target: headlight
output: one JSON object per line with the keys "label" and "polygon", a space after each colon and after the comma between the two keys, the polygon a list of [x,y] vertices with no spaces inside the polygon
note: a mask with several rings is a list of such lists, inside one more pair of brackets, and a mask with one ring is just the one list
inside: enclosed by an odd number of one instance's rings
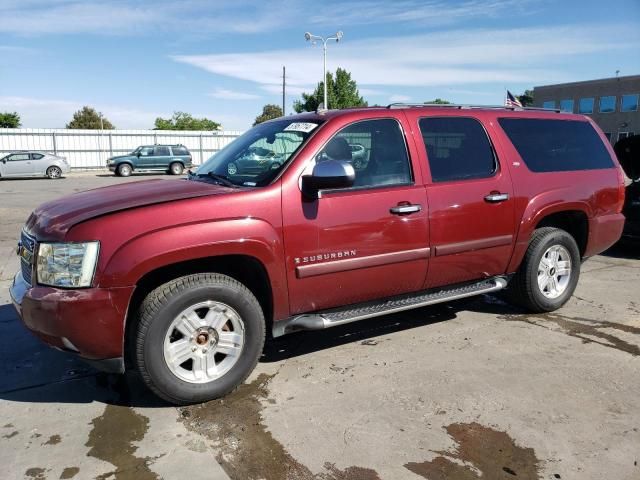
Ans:
{"label": "headlight", "polygon": [[37,258],[37,280],[40,284],[58,287],[90,287],[92,282],[99,251],[99,241],[82,243],[40,243]]}

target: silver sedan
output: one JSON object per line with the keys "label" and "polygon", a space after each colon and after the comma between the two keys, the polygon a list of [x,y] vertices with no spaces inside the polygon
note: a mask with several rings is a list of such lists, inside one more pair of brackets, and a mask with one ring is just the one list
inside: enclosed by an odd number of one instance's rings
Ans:
{"label": "silver sedan", "polygon": [[65,157],[60,157],[46,152],[26,151],[19,151],[10,153],[0,158],[0,178],[18,177],[45,176],[51,179],[56,179],[61,177],[70,171],[70,166]]}

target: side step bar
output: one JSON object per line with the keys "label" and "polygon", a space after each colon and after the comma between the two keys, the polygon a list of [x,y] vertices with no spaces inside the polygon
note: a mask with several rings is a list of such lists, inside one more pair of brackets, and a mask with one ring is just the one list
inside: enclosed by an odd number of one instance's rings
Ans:
{"label": "side step bar", "polygon": [[272,332],[274,338],[297,331],[306,330],[318,330],[366,319],[444,302],[497,291],[506,287],[508,282],[505,277],[493,277],[476,283],[450,287],[443,289],[418,292],[380,300],[345,306],[340,308],[299,315],[280,321],[274,322]]}

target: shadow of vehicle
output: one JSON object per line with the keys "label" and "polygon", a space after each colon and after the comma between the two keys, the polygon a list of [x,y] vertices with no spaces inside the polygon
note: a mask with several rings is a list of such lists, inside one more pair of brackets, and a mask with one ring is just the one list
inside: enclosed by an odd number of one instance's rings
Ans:
{"label": "shadow of vehicle", "polygon": [[[152,408],[170,406],[146,389],[135,373],[123,375],[111,375],[96,371],[72,355],[49,348],[29,333],[19,320],[10,305],[0,306],[0,358],[3,374],[0,380],[0,399],[16,402],[41,403],[82,403],[99,402],[107,404]],[[312,354],[318,351],[351,343],[362,342],[366,345],[375,345],[374,338],[416,328],[425,327],[456,318],[458,312],[465,310],[500,315],[518,313],[516,309],[491,296],[485,296],[417,309],[314,332],[301,332],[266,341],[260,363],[270,363]]]}
{"label": "shadow of vehicle", "polygon": [[640,259],[640,242],[638,242],[626,239],[623,238],[606,251],[600,254],[601,255],[606,257],[622,259]]}

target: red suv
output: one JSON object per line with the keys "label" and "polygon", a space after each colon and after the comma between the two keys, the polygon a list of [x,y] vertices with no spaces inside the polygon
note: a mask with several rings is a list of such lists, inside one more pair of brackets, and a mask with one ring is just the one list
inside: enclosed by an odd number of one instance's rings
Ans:
{"label": "red suv", "polygon": [[[44,204],[29,217],[20,240],[21,269],[10,288],[13,301],[26,326],[47,343],[80,356],[113,371],[135,368],[149,387],[164,399],[177,404],[203,401],[226,394],[249,376],[262,351],[266,331],[275,337],[299,330],[315,330],[445,301],[506,289],[512,300],[534,312],[554,311],[568,301],[577,284],[582,260],[605,250],[619,239],[623,227],[624,179],[614,154],[602,132],[585,116],[548,111],[481,107],[393,105],[382,107],[311,113],[277,119],[254,127],[207,161],[185,180],[150,180],[82,192]],[[282,159],[281,165],[267,169],[229,169],[259,147]],[[363,146],[361,168],[354,170],[353,145]]]}

